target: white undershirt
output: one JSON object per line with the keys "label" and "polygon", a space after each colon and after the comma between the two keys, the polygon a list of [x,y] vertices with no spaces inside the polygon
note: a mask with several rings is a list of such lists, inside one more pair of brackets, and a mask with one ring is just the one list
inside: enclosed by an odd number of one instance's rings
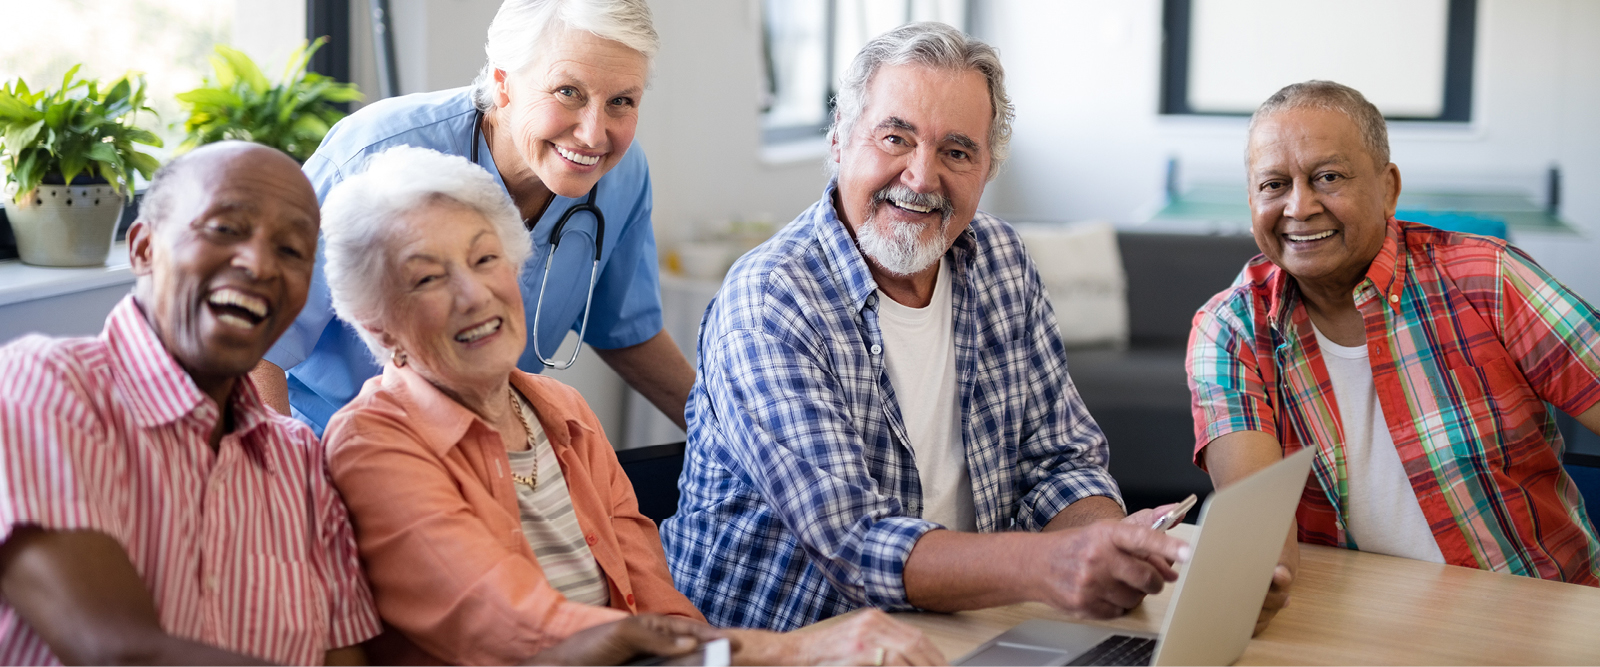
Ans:
{"label": "white undershirt", "polygon": [[1348,502],[1344,515],[1347,531],[1361,550],[1442,564],[1443,557],[1408,479],[1386,423],[1381,404],[1376,399],[1374,381],[1366,346],[1348,347],[1334,343],[1313,327],[1329,375],[1344,431]]}
{"label": "white undershirt", "polygon": [[974,497],[961,433],[955,372],[951,288],[948,267],[942,258],[932,301],[925,308],[911,308],[894,301],[878,290],[879,318],[886,367],[918,471],[924,503],[922,518],[953,530],[976,532]]}

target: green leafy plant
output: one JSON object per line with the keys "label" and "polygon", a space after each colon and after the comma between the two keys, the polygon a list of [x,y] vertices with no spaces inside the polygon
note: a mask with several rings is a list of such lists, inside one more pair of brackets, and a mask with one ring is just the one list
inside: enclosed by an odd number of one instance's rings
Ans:
{"label": "green leafy plant", "polygon": [[162,147],[160,137],[134,124],[138,112],[155,112],[145,105],[145,83],[142,75],[127,74],[102,92],[98,82],[76,79],[79,66],[74,66],[65,74],[60,89],[32,91],[21,77],[0,87],[0,151],[5,161],[8,183],[15,184],[15,202],[34,191],[50,175],[59,175],[65,185],[81,174],[110,183],[124,192],[131,192],[133,171],[147,178],[160,166],[158,160],[138,150],[134,144]]}
{"label": "green leafy plant", "polygon": [[303,162],[311,156],[333,123],[346,115],[333,104],[360,100],[362,96],[354,84],[340,83],[329,77],[305,70],[310,58],[326,41],[325,36],[308,45],[303,44],[288,58],[280,84],[272,85],[248,55],[219,43],[210,61],[216,77],[208,77],[203,86],[175,96],[190,111],[184,126],[187,135],[180,148],[188,150],[204,144],[229,139],[251,141],[275,147]]}

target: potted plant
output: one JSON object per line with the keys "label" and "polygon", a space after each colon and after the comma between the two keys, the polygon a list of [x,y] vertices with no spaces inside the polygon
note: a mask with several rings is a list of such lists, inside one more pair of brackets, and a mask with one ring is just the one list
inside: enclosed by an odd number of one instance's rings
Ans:
{"label": "potted plant", "polygon": [[210,59],[215,75],[200,87],[176,96],[190,113],[183,126],[188,135],[181,146],[183,150],[226,139],[253,141],[280,149],[302,162],[311,156],[333,123],[345,115],[335,104],[360,100],[362,96],[354,84],[340,83],[329,77],[305,70],[310,58],[326,41],[325,36],[308,45],[303,44],[288,58],[280,84],[272,85],[248,55],[219,43]]}
{"label": "potted plant", "polygon": [[132,189],[132,177],[135,171],[148,179],[160,163],[134,145],[162,146],[158,136],[134,124],[138,112],[154,112],[145,105],[145,84],[142,76],[128,74],[102,90],[98,82],[76,79],[78,65],[68,70],[59,89],[34,91],[20,78],[0,87],[0,153],[6,167],[5,211],[17,240],[19,254],[25,263],[49,266],[91,266],[104,264],[110,250],[122,207]]}

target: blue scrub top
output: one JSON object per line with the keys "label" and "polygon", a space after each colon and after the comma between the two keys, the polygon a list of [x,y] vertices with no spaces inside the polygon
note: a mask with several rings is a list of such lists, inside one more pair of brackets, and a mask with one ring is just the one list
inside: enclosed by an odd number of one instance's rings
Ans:
{"label": "blue scrub top", "polygon": [[[651,222],[652,195],[644,151],[635,142],[617,165],[599,180],[596,204],[606,216],[606,237],[585,342],[601,350],[642,344],[662,330],[657,257]],[[347,177],[363,170],[369,157],[395,146],[411,145],[469,158],[475,118],[470,89],[464,88],[387,99],[365,107],[336,124],[304,167],[321,203],[331,189]],[[334,316],[320,245],[313,280],[304,310],[264,358],[286,370],[293,415],[309,425],[320,435],[332,415],[356,396],[364,382],[382,370],[351,325]],[[595,221],[588,213],[577,213],[568,221],[553,262],[540,321],[539,339],[544,357],[552,359],[568,331],[579,330],[593,260]],[[582,202],[557,195],[533,229],[534,250],[521,275],[525,315],[530,333],[552,229],[565,210]],[[531,335],[518,367],[537,374],[545,368],[535,354]],[[479,138],[479,163],[504,187],[487,145]]]}

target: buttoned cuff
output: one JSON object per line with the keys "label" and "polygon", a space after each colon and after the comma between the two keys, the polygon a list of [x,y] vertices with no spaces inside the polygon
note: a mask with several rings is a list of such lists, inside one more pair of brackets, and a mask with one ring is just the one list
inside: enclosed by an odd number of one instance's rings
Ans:
{"label": "buttoned cuff", "polygon": [[862,547],[860,562],[863,592],[868,605],[890,611],[909,610],[915,609],[908,599],[903,579],[905,564],[915,543],[928,531],[942,527],[938,524],[914,517],[891,517],[876,521],[867,532]]}
{"label": "buttoned cuff", "polygon": [[1126,509],[1115,481],[1106,469],[1095,466],[1059,472],[1039,484],[1023,498],[1017,517],[1017,528],[1030,531],[1039,531],[1064,509],[1075,502],[1091,496],[1104,496],[1114,499]]}

